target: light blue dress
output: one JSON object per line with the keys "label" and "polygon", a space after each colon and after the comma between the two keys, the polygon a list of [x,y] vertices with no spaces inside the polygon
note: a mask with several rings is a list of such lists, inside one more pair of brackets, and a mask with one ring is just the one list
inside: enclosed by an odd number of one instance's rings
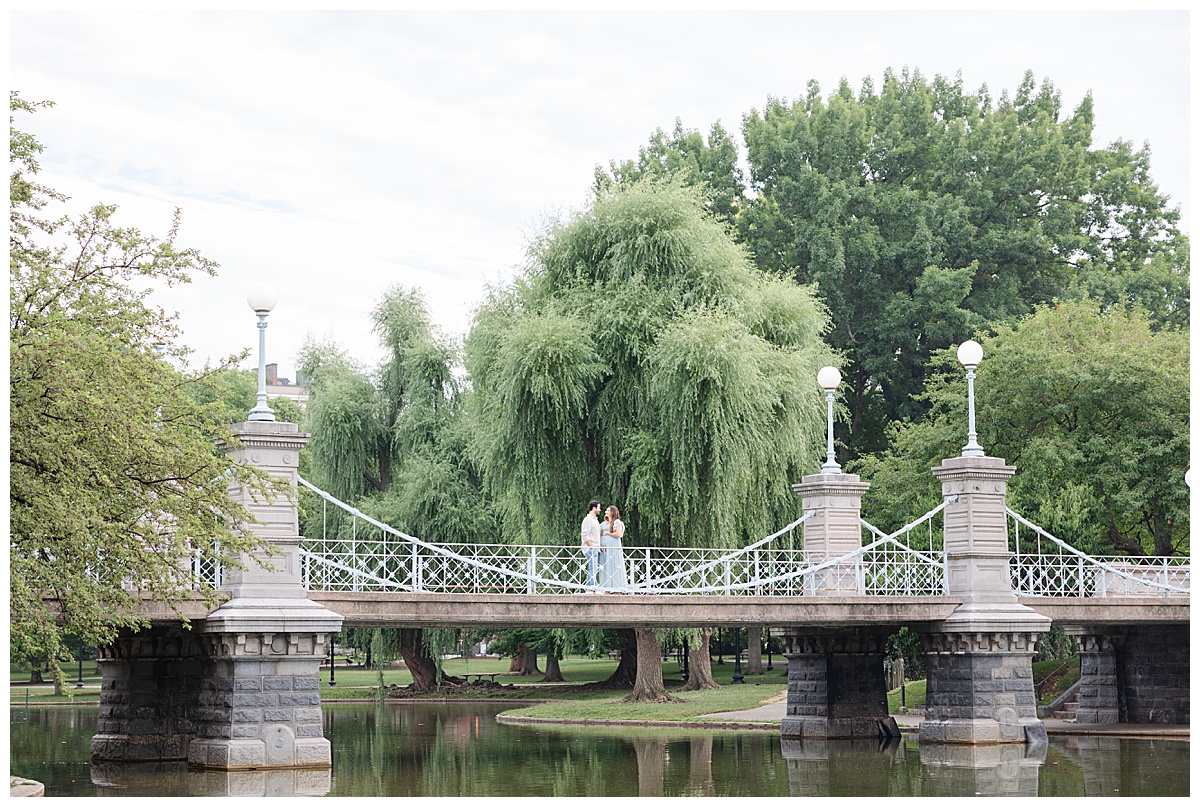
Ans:
{"label": "light blue dress", "polygon": [[[603,590],[623,590],[627,585],[627,578],[621,540],[611,534],[603,534],[608,525],[606,521],[602,528],[601,544],[602,548],[598,578],[598,585]],[[624,532],[624,524],[619,518],[613,526],[614,531]]]}

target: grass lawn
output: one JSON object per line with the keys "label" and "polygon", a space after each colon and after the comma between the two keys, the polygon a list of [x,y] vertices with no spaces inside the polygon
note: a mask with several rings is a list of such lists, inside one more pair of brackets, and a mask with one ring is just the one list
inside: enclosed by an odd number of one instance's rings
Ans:
{"label": "grass lawn", "polygon": [[67,703],[99,702],[101,680],[95,660],[83,662],[82,668],[84,688],[76,689],[79,667],[74,663],[64,668],[67,680],[66,689],[64,695],[55,695],[53,683],[48,672],[43,673],[46,679],[46,683],[30,683],[31,671],[29,665],[10,663],[10,702],[14,704]]}
{"label": "grass lawn", "polygon": [[1041,690],[1038,705],[1048,705],[1080,679],[1080,660],[1078,654],[1068,659],[1062,659],[1033,662],[1033,676],[1036,688],[1039,683]]}
{"label": "grass lawn", "polygon": [[544,703],[508,711],[508,715],[558,719],[609,720],[696,720],[700,722],[722,721],[723,717],[701,718],[700,715],[756,708],[783,695],[786,690],[786,682],[757,685],[749,682],[741,685],[723,685],[720,689],[686,693],[674,692],[678,685],[668,685],[668,692],[686,702],[659,704],[626,704],[618,702],[628,692],[622,691],[589,693],[581,698],[565,702]]}

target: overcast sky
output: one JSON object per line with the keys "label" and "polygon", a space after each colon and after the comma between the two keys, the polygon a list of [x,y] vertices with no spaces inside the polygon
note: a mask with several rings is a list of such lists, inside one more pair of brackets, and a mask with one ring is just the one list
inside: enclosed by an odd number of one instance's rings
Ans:
{"label": "overcast sky", "polygon": [[17,12],[10,13],[10,84],[28,100],[53,100],[55,108],[17,117],[17,125],[42,140],[41,181],[70,195],[75,209],[100,202],[120,204],[119,222],[163,235],[176,205],[184,210],[180,241],[222,264],[218,275],[156,296],[157,303],[177,312],[198,364],[258,344],[245,292],[259,281],[272,285],[280,298],[267,331],[267,359],[294,380],[295,358],[307,335],[334,341],[372,367],[380,355],[368,316],[386,288],[394,284],[422,288],[436,322],[449,334],[464,334],[487,284],[506,281],[523,260],[525,244],[547,218],[585,205],[596,165],[635,156],[655,128],[672,129],[676,119],[705,133],[716,120],[740,137],[741,116],[771,96],[795,99],[816,79],[826,97],[844,76],[856,89],[868,75],[879,85],[884,69],[918,68],[927,77],[960,73],[969,90],[986,83],[994,98],[1017,87],[1027,69],[1054,82],[1069,113],[1090,90],[1095,100],[1095,145],[1122,139],[1151,144],[1153,176],[1189,220],[1189,15],[1185,12],[606,12],[602,13],[232,12]]}

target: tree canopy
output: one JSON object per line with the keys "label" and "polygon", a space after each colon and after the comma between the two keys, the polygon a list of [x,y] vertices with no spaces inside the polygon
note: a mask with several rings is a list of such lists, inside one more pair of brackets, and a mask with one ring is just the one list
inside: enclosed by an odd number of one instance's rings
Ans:
{"label": "tree canopy", "polygon": [[385,360],[370,374],[333,344],[306,343],[299,368],[310,384],[306,424],[313,436],[304,453],[314,484],[386,522],[429,541],[476,541],[492,537],[498,531],[495,517],[482,498],[482,481],[467,449],[469,434],[463,416],[460,385],[451,372],[459,357],[457,347],[433,327],[420,292],[393,285],[372,311],[375,330],[385,351]]}
{"label": "tree canopy", "polygon": [[616,502],[638,544],[737,545],[794,512],[798,504],[789,486],[806,469],[816,470],[823,420],[815,376],[818,367],[834,359],[821,340],[828,317],[809,289],[757,271],[724,226],[707,211],[704,193],[676,182],[649,179],[600,190],[588,209],[550,226],[531,246],[526,269],[512,285],[494,290],[477,311],[466,345],[466,364],[472,384],[473,445],[489,492],[527,541],[554,543],[577,540],[578,526],[590,497]]}
{"label": "tree canopy", "polygon": [[720,221],[733,222],[743,200],[743,179],[737,146],[731,134],[718,122],[714,123],[707,139],[698,131],[684,128],[681,120],[677,118],[674,130],[669,138],[660,127],[651,135],[648,145],[639,149],[637,160],[610,161],[607,171],[597,167],[595,178],[595,190],[599,191],[613,184],[628,184],[644,178],[676,177],[689,186],[701,188],[704,192],[707,207]]}
{"label": "tree canopy", "polygon": [[815,81],[794,101],[771,97],[741,121],[750,173],[744,192],[728,139],[715,128],[707,147],[698,132],[677,126],[671,138],[657,130],[636,160],[613,161],[609,178],[619,184],[645,174],[681,176],[688,184],[707,183],[709,199],[728,199],[739,237],[760,269],[814,285],[831,314],[830,345],[845,356],[844,388],[850,416],[848,444],[854,455],[885,449],[889,422],[920,418],[927,404],[920,397],[929,356],[991,322],[1010,321],[1056,299],[1093,297],[1109,305],[1141,304],[1157,327],[1188,324],[1189,244],[1178,228],[1179,212],[1157,188],[1150,173],[1150,149],[1119,140],[1103,148],[1093,144],[1094,108],[1089,94],[1068,114],[1052,82],[1027,73],[1014,91],[994,99],[986,85],[971,93],[961,80],[886,70],[879,88],[868,78],[856,94],[845,80],[826,98]]}
{"label": "tree canopy", "polygon": [[[165,239],[115,224],[116,207],[100,204],[75,217],[53,213],[67,199],[36,181],[39,142],[16,128],[12,117],[10,184],[10,631],[16,654],[49,658],[58,678],[63,676],[57,664],[72,657],[62,640],[68,633],[96,644],[112,640],[118,628],[142,625],[134,610],[136,599],[121,586],[128,580],[174,603],[192,589],[189,559],[195,554],[232,565],[240,553],[260,546],[260,541],[237,527],[251,518],[227,493],[230,480],[262,488],[260,476],[231,462],[217,444],[231,437],[220,403],[199,404],[186,390],[208,382],[208,375],[180,372],[189,351],[180,345],[174,317],[149,304],[153,284],[189,283],[192,274],[213,274],[217,265],[194,250],[175,245],[179,213]],[[10,111],[31,112],[38,106],[11,94]],[[42,601],[45,594],[56,597],[62,615],[60,623]]]}
{"label": "tree canopy", "polygon": [[[1009,506],[1079,549],[1089,552],[1168,555],[1188,551],[1189,491],[1183,477],[1189,465],[1188,334],[1174,329],[1156,330],[1148,316],[1138,309],[1102,309],[1099,301],[1085,300],[1045,305],[1013,324],[1001,325],[979,338],[985,353],[975,383],[979,441],[989,455],[1001,457],[1018,469],[1009,486]],[[931,410],[921,421],[896,427],[889,451],[861,459],[851,467],[873,483],[864,500],[864,509],[879,526],[896,527],[941,501],[940,489],[928,469],[959,453],[966,438],[966,376],[949,348],[934,354],[925,399]]]}

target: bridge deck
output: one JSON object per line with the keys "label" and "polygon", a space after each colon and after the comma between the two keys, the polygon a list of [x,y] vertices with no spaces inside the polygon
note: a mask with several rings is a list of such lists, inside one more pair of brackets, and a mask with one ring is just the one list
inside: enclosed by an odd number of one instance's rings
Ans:
{"label": "bridge deck", "polygon": [[[344,617],[346,627],[625,627],[786,626],[842,627],[887,624],[915,627],[945,620],[962,601],[954,597],[893,597],[869,596],[801,597],[682,595],[571,595],[441,594],[398,592],[313,592],[308,597]],[[1190,597],[1035,598],[1023,597],[1018,600],[1058,624],[1079,626],[1184,623],[1190,622]],[[143,592],[140,614],[156,622],[178,621],[179,615]],[[209,611],[198,601],[184,603],[179,614],[193,621],[202,621]]]}
{"label": "bridge deck", "polygon": [[[672,595],[443,595],[422,593],[312,592],[309,597],[345,617],[347,626],[384,626],[402,624],[426,627],[668,627],[787,625],[839,627],[887,624],[916,626],[945,620],[962,601],[953,597],[882,597],[876,596],[800,597]],[[1167,601],[1142,598],[1073,599],[1065,598],[1021,598],[1021,602],[1058,623],[1078,625],[1189,622],[1190,610],[1188,598]]]}

